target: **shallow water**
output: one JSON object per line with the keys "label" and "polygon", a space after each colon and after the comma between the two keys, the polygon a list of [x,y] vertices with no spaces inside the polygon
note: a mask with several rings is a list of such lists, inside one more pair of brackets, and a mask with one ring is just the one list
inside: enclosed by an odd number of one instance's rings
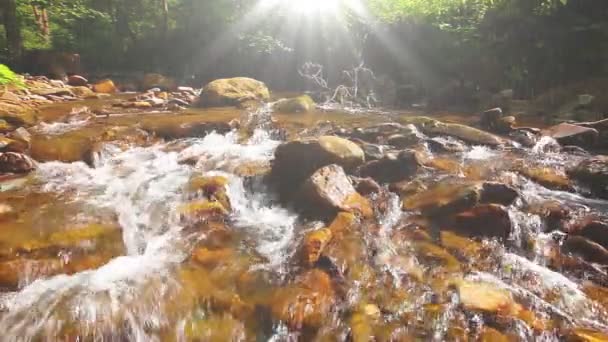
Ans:
{"label": "shallow water", "polygon": [[[42,162],[26,183],[0,193],[2,200],[16,209],[18,215],[0,220],[0,281],[9,262],[24,260],[16,284],[5,283],[0,298],[0,330],[5,341],[96,341],[355,340],[399,341],[406,340],[491,340],[488,328],[512,340],[561,340],[577,327],[608,333],[608,307],[590,292],[590,284],[602,289],[603,267],[594,274],[553,266],[552,252],[559,247],[560,233],[544,232],[545,222],[532,208],[552,200],[572,210],[574,220],[585,216],[606,217],[608,201],[586,197],[578,192],[550,189],[520,174],[518,167],[546,167],[562,172],[581,158],[546,149],[554,142],[544,138],[534,148],[494,148],[472,145],[462,152],[427,154],[437,163],[419,176],[428,186],[449,179],[464,183],[481,180],[499,181],[515,186],[522,196],[507,209],[514,228],[506,242],[440,234],[414,210],[402,210],[402,200],[395,194],[374,195],[375,218],[357,222],[332,241],[314,272],[299,262],[299,250],[306,233],[333,223],[306,220],[294,207],[284,206],[263,180],[280,140],[388,122],[404,113],[331,112],[294,115],[272,113],[265,109],[252,114],[234,109],[191,110],[180,114],[145,113],[44,123],[34,128],[34,156]],[[189,206],[207,195],[189,190],[196,178],[217,176],[226,180],[225,191],[231,208],[226,218],[217,221],[211,216],[192,220]],[[103,132],[114,126],[136,126],[157,136],[141,144],[136,141],[102,141]],[[463,284],[479,287],[479,303],[465,303],[463,290],[454,290]],[[79,160],[99,141],[100,147],[87,164]],[[193,125],[211,125],[206,135],[189,129]],[[234,119],[249,123],[238,128],[223,125]],[[59,108],[52,108],[46,118],[59,118]],[[287,318],[275,309],[283,305],[289,308]],[[498,309],[487,309],[496,301],[502,301]],[[454,121],[457,116],[442,115]]]}

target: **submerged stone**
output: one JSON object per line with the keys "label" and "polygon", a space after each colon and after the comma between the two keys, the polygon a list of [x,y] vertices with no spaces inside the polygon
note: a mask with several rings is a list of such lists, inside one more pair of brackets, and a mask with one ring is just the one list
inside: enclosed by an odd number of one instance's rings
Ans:
{"label": "submerged stone", "polygon": [[522,165],[518,170],[520,173],[534,181],[548,188],[558,190],[571,190],[572,188],[569,178],[565,174],[561,173],[553,168],[543,167],[533,167]]}
{"label": "submerged stone", "polygon": [[413,195],[407,198],[403,202],[403,208],[407,210],[419,210],[431,216],[443,216],[452,213],[457,213],[475,206],[479,202],[480,196],[480,190],[478,186],[468,184],[446,183],[442,183],[422,192]]}
{"label": "submerged stone", "polygon": [[324,249],[331,240],[332,238],[332,229],[324,228],[310,232],[306,234],[303,241],[302,252],[302,257],[305,265],[309,266],[313,266],[319,259]]}
{"label": "submerged stone", "polygon": [[510,316],[516,316],[523,308],[515,302],[511,293],[492,284],[483,282],[476,282],[465,280],[460,280],[455,284],[458,291],[461,305],[467,310],[480,311],[490,313],[502,314]]}

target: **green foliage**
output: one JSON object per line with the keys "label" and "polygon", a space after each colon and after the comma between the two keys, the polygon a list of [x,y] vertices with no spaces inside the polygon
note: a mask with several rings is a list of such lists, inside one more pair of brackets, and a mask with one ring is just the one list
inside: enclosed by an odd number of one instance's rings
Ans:
{"label": "green foliage", "polygon": [[20,77],[15,73],[7,66],[3,64],[0,64],[0,85],[3,86],[11,86],[24,87],[25,85]]}

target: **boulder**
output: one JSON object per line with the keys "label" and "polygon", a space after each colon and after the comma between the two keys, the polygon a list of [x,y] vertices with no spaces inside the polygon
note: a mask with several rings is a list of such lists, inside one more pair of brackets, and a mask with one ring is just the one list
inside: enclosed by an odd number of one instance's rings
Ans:
{"label": "boulder", "polygon": [[598,156],[599,157],[590,158],[582,161],[576,166],[568,171],[568,175],[573,179],[579,182],[590,189],[593,194],[600,197],[608,199],[608,157]]}
{"label": "boulder", "polygon": [[365,159],[363,150],[356,144],[348,140],[335,136],[322,136],[315,139],[309,139],[297,140],[285,143],[279,146],[275,152],[275,157],[271,172],[271,180],[279,186],[279,191],[285,195],[290,193],[294,190],[313,173],[320,168],[332,164],[336,164],[348,170],[350,170],[363,163]]}
{"label": "boulder", "polygon": [[241,77],[226,79],[219,79],[211,82],[205,86],[199,100],[199,105],[207,107],[222,106],[234,106],[241,102],[248,100],[254,100],[267,101],[270,97],[270,92],[264,83],[254,79]]}
{"label": "boulder", "polygon": [[451,227],[448,227],[462,234],[473,237],[482,237],[497,238],[505,240],[509,237],[512,229],[512,223],[506,208],[500,205],[494,204],[482,204],[456,215],[451,223]]}
{"label": "boulder", "polygon": [[571,145],[583,147],[585,148],[592,147],[598,142],[599,132],[595,129],[567,123],[562,123],[555,126],[553,126],[543,131],[543,134],[551,137],[558,141],[562,145]]}
{"label": "boulder", "polygon": [[73,87],[86,87],[88,83],[88,80],[85,78],[81,76],[77,75],[72,75],[68,77],[68,85],[72,86]]}
{"label": "boulder", "polygon": [[418,152],[413,150],[405,150],[396,155],[392,154],[378,160],[374,160],[363,165],[357,170],[358,174],[362,177],[369,177],[381,183],[387,183],[398,182],[413,176],[422,168],[422,158]]}
{"label": "boulder", "polygon": [[273,109],[275,112],[286,113],[290,113],[309,112],[313,110],[316,105],[313,99],[308,95],[302,95],[297,97],[279,100],[273,105]]}
{"label": "boulder", "polygon": [[98,82],[93,85],[93,91],[97,93],[108,94],[113,94],[118,92],[118,89],[112,80],[108,79],[104,79],[104,80]]}
{"label": "boulder", "polygon": [[154,73],[148,73],[150,74],[145,74],[142,80],[140,90],[145,91],[151,89],[156,88],[160,89],[164,91],[172,91],[177,89],[177,84],[175,80],[169,77],[160,74]]}
{"label": "boulder", "polygon": [[505,143],[504,139],[490,133],[468,126],[460,124],[436,122],[434,125],[426,125],[423,130],[426,133],[436,135],[446,135],[458,138],[466,142],[473,144],[493,146],[500,146]]}
{"label": "boulder", "polygon": [[4,152],[0,154],[0,173],[27,173],[35,169],[35,162],[28,156],[20,153],[10,152]]}
{"label": "boulder", "polygon": [[302,185],[299,195],[304,212],[318,213],[322,216],[327,215],[331,217],[340,211],[353,212],[360,214],[364,217],[371,217],[373,213],[370,202],[365,198],[358,194],[341,166],[333,164],[324,167],[318,170]]}

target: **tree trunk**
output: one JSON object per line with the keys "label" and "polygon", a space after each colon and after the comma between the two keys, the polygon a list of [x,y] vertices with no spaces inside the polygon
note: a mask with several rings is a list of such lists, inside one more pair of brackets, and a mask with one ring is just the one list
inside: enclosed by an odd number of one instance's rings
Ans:
{"label": "tree trunk", "polygon": [[32,4],[32,8],[36,24],[39,30],[41,35],[47,43],[50,42],[50,26],[49,22],[47,9],[45,8],[40,9],[40,8]]}
{"label": "tree trunk", "polygon": [[12,61],[17,61],[21,56],[23,47],[20,27],[17,14],[16,0],[0,0],[0,4],[2,9],[3,19],[8,46],[9,56]]}

